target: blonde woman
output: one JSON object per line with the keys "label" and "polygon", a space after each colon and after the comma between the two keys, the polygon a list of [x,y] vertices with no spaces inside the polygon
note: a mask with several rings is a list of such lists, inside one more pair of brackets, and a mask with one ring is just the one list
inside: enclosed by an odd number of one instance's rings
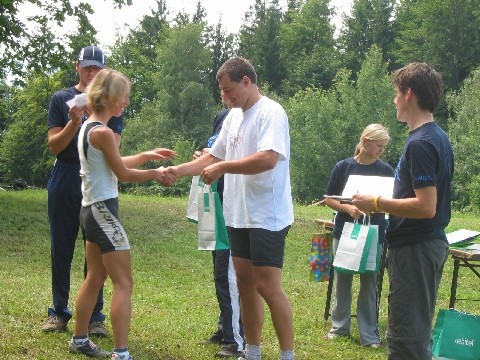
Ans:
{"label": "blonde woman", "polygon": [[[92,113],[88,120],[81,127],[78,139],[78,146],[81,168],[80,175],[82,179],[82,207],[80,213],[81,226],[86,235],[86,257],[88,272],[77,296],[75,314],[76,318],[74,333],[67,349],[73,353],[80,353],[93,357],[109,357],[113,359],[132,360],[128,350],[127,339],[130,326],[131,310],[131,297],[133,285],[131,266],[130,245],[126,234],[118,218],[118,180],[128,182],[140,182],[154,179],[164,184],[169,184],[169,178],[165,176],[163,168],[144,170],[133,169],[151,160],[160,160],[173,157],[176,153],[167,149],[157,149],[126,157],[121,157],[113,131],[106,126],[111,116],[120,116],[129,103],[130,81],[120,73],[106,68],[97,74],[87,89],[88,106]],[[88,324],[99,290],[108,275],[112,279],[113,291],[110,315],[114,339],[114,353],[102,350],[88,339]]]}
{"label": "blonde woman", "polygon": [[[333,169],[327,186],[326,195],[341,195],[350,175],[378,176],[393,177],[393,167],[379,159],[383,153],[390,139],[388,132],[381,124],[370,124],[364,130],[357,145],[354,156],[338,162]],[[360,334],[361,345],[376,348],[380,346],[380,338],[377,315],[377,273],[360,274],[360,288],[357,303],[357,321]],[[354,275],[336,272],[334,274],[335,288],[335,296],[332,311],[332,326],[327,336],[330,340],[341,336],[349,336],[351,327],[352,281]],[[337,200],[328,198],[325,204],[337,212],[333,234],[333,251],[336,252],[343,227],[345,222],[352,222],[356,219],[363,221],[363,213],[357,208],[350,204],[344,204]],[[379,226],[379,243],[383,244],[387,223],[384,213],[374,213],[371,218],[371,223]]]}

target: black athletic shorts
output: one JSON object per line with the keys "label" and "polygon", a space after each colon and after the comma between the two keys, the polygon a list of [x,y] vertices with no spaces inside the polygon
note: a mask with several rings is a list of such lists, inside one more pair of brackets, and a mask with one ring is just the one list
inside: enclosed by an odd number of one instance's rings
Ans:
{"label": "black athletic shorts", "polygon": [[253,266],[269,266],[282,268],[283,264],[285,244],[285,239],[291,226],[288,226],[279,231],[274,231],[258,228],[231,228],[231,253],[232,257],[237,257],[251,260]]}
{"label": "black athletic shorts", "polygon": [[87,241],[93,242],[99,245],[102,254],[103,253],[119,250],[126,250],[130,249],[128,238],[123,227],[118,219],[118,198],[114,198],[98,202],[86,207],[82,206],[80,213],[80,221],[82,229],[86,236]]}

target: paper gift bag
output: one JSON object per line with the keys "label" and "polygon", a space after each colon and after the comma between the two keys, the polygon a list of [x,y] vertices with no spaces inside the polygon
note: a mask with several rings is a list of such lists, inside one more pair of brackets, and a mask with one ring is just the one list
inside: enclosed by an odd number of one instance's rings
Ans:
{"label": "paper gift bag", "polygon": [[372,272],[377,272],[380,270],[381,256],[382,248],[379,243],[378,230],[378,225],[367,225],[374,230],[374,234],[371,235],[372,237],[369,251],[365,267],[365,273]]}
{"label": "paper gift bag", "polygon": [[355,223],[345,222],[339,241],[339,244],[334,257],[333,265],[336,271],[347,273],[364,273],[367,261],[372,239],[374,237],[375,231],[371,226]]}
{"label": "paper gift bag", "polygon": [[331,232],[324,229],[321,233],[314,233],[311,242],[311,249],[309,267],[309,280],[314,282],[329,281],[330,277],[330,270],[332,262],[332,236]]}
{"label": "paper gift bag", "polygon": [[223,212],[218,193],[209,185],[205,185],[198,194],[198,250],[215,250],[230,249],[230,244],[223,214]]}
{"label": "paper gift bag", "polygon": [[480,359],[480,316],[470,314],[452,309],[446,310],[440,308],[437,318],[435,326],[433,330],[433,336],[432,354],[438,357],[455,359],[460,360],[476,360]]}
{"label": "paper gift bag", "polygon": [[193,176],[190,189],[186,216],[188,220],[197,223],[198,221],[198,195],[201,189],[203,188],[204,184],[200,177],[201,176]]}
{"label": "paper gift bag", "polygon": [[[186,216],[189,221],[197,223],[198,221],[198,195],[201,191],[205,185],[200,176],[193,176],[190,189]],[[217,186],[218,182],[216,180],[211,186],[213,191],[217,191]]]}

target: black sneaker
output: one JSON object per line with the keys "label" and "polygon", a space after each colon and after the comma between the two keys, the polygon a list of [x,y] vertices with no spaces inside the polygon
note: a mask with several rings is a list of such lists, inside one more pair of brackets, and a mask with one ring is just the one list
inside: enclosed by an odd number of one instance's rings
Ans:
{"label": "black sneaker", "polygon": [[223,334],[221,330],[217,330],[211,337],[200,342],[201,345],[216,344],[221,344],[223,338]]}
{"label": "black sneaker", "polygon": [[84,343],[80,345],[75,343],[76,342],[72,339],[68,345],[68,349],[70,353],[81,354],[92,357],[103,357],[108,358],[111,356],[111,352],[106,351],[101,349],[97,346],[91,341],[89,340]]}
{"label": "black sneaker", "polygon": [[222,358],[227,358],[232,357],[237,358],[243,355],[243,351],[238,351],[238,345],[236,344],[226,344],[228,345],[223,345],[221,346],[221,350],[214,356]]}

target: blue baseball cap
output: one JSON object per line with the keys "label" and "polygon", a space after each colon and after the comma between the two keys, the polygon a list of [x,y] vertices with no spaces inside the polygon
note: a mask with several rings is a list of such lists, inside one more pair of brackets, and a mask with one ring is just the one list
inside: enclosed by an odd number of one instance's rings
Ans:
{"label": "blue baseball cap", "polygon": [[80,64],[80,66],[85,67],[92,66],[96,66],[103,69],[105,66],[105,58],[103,53],[101,49],[95,46],[91,45],[83,48],[80,52],[78,56],[77,60]]}

